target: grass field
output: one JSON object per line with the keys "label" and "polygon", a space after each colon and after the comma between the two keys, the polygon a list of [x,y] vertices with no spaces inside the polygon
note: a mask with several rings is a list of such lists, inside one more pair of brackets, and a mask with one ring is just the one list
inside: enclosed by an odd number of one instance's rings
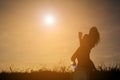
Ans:
{"label": "grass field", "polygon": [[[40,69],[42,70],[34,71],[31,70],[31,72],[13,72],[15,71],[11,72],[1,72],[0,75],[0,80],[72,80],[72,76],[73,72],[69,71],[61,70],[63,71],[58,71],[44,70]],[[90,80],[120,80],[120,68],[104,68],[104,69],[101,67],[99,67],[99,70],[91,72],[90,75]]]}

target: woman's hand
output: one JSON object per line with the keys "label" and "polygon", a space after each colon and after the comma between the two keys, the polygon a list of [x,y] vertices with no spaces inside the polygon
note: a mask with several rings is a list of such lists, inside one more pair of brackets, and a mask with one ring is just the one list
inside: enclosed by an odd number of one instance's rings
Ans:
{"label": "woman's hand", "polygon": [[78,32],[80,38],[82,36],[82,32]]}
{"label": "woman's hand", "polygon": [[74,71],[76,68],[76,62],[74,61],[73,60],[72,64]]}

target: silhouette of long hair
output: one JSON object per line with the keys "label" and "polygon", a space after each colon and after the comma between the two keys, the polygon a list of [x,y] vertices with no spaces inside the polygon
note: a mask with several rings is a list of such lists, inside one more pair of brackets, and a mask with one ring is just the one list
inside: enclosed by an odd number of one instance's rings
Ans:
{"label": "silhouette of long hair", "polygon": [[91,48],[95,47],[99,42],[100,40],[100,36],[98,30],[94,25],[89,31],[89,43]]}

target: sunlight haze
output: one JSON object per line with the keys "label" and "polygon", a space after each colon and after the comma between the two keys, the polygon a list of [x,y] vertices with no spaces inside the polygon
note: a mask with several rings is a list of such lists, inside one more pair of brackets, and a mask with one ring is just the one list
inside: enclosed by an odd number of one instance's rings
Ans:
{"label": "sunlight haze", "polygon": [[120,29],[119,16],[118,16],[120,13],[119,9],[115,8],[115,4],[118,5],[117,3],[114,3],[101,0],[77,0],[73,2],[72,0],[68,1],[69,0],[62,1],[64,0],[43,1],[45,0],[35,1],[20,1],[10,0],[12,1],[6,0],[1,0],[0,3],[0,69],[3,70],[9,70],[9,66],[13,65],[13,68],[18,68],[20,69],[25,67],[25,66],[33,68],[33,66],[45,65],[50,66],[58,65],[62,62],[64,64],[68,66],[71,62],[70,59],[72,55],[79,46],[78,32],[83,32],[84,34],[88,33],[89,29],[93,26],[95,26],[98,28],[101,37],[100,44],[93,49],[91,53],[91,58],[93,62],[94,62],[96,66],[105,64],[105,65],[109,66],[109,64],[119,64],[120,58],[120,37],[119,39]]}

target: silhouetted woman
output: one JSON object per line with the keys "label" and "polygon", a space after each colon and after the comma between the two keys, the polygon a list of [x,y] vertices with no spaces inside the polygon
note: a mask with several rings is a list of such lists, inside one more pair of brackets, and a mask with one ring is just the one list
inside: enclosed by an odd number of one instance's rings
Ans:
{"label": "silhouetted woman", "polygon": [[81,32],[79,32],[80,46],[72,56],[71,59],[72,60],[74,64],[73,63],[74,67],[76,65],[76,61],[75,61],[77,58],[78,63],[75,70],[73,78],[75,80],[89,80],[89,72],[93,70],[97,70],[96,69],[93,63],[90,58],[90,53],[92,48],[93,48],[99,43],[100,39],[99,33],[96,27],[92,27],[89,31],[89,34],[85,34],[83,37]]}

